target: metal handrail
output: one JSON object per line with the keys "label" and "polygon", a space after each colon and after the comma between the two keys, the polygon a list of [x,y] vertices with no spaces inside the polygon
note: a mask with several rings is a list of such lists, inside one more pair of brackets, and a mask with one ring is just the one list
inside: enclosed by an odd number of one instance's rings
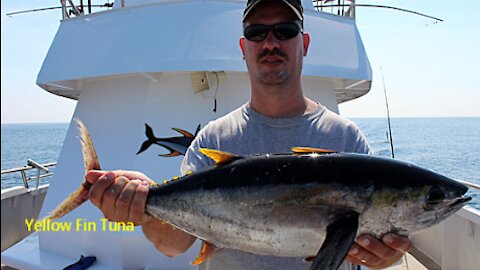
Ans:
{"label": "metal handrail", "polygon": [[356,5],[355,0],[312,0],[314,7],[318,11],[334,14],[340,16],[346,17],[355,18],[355,11]]}
{"label": "metal handrail", "polygon": [[[83,0],[80,0],[80,4],[75,4],[74,0],[60,0],[62,11],[62,18],[63,20],[71,18],[72,14],[74,16],[81,16],[87,14],[91,14],[92,12],[92,7],[102,7],[111,8],[113,7],[113,3],[107,2],[103,4],[92,4],[92,0],[88,0],[86,4],[84,4]],[[125,5],[123,0],[121,5],[122,7]]]}
{"label": "metal handrail", "polygon": [[[39,188],[39,180],[42,178],[48,177],[53,175],[48,168],[51,167],[55,167],[57,163],[53,162],[41,164],[30,159],[27,159],[27,165],[20,167],[4,170],[1,171],[1,175],[8,174],[16,173],[20,173],[24,184],[25,188],[29,188],[29,181],[36,180],[35,188]],[[30,170],[34,170],[37,169],[37,175],[32,177],[27,176],[26,172]]]}
{"label": "metal handrail", "polygon": [[[38,188],[39,182],[41,178],[49,177],[53,175],[53,173],[49,172],[48,167],[55,167],[57,163],[53,162],[41,164],[30,159],[27,159],[27,165],[20,167],[4,170],[1,171],[1,175],[15,173],[19,172],[21,173],[25,188],[29,188],[28,181],[36,180],[36,188]],[[472,188],[480,190],[480,185],[475,183],[456,179],[454,180]],[[25,172],[33,169],[37,169],[37,176],[28,177]],[[40,174],[43,170],[44,174]]]}

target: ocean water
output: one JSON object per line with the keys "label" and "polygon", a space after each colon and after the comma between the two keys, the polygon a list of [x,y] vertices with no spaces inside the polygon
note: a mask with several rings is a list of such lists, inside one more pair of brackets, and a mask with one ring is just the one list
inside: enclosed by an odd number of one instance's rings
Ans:
{"label": "ocean water", "polygon": [[[391,119],[392,130],[395,158],[415,164],[452,178],[480,184],[480,116],[470,118],[395,118]],[[68,123],[58,124],[9,124],[1,125],[1,170],[24,166],[29,158],[41,163],[57,161],[68,127]],[[354,118],[353,120],[360,128],[366,136],[377,156],[391,157],[390,144],[387,136],[388,124],[386,119],[374,118]],[[6,175],[1,178],[1,189],[21,184],[22,182],[20,174]],[[471,206],[480,210],[480,190],[471,189],[469,193],[473,198]],[[48,183],[49,178],[41,179],[41,183]]]}
{"label": "ocean water", "polygon": [[[480,184],[480,117],[471,117],[469,118],[397,118],[391,119],[392,135],[395,159],[409,162],[454,179]],[[367,138],[376,155],[387,157],[391,157],[390,144],[387,137],[388,123],[386,119],[352,119],[360,128]],[[480,190],[470,189],[468,193],[473,198],[469,205],[480,210]]]}
{"label": "ocean water", "polygon": [[[56,162],[59,156],[62,145],[68,129],[68,123],[51,123],[47,124],[1,124],[1,170],[22,167],[27,164],[27,160],[31,159],[41,164],[52,162]],[[1,189],[3,189],[18,185],[24,185],[20,173],[14,173],[1,176]],[[49,182],[49,177],[40,179],[40,184],[44,184]],[[36,176],[36,170],[30,170],[27,176]],[[30,186],[34,185],[34,181],[30,181]],[[48,169],[54,172],[54,168],[51,167]]]}

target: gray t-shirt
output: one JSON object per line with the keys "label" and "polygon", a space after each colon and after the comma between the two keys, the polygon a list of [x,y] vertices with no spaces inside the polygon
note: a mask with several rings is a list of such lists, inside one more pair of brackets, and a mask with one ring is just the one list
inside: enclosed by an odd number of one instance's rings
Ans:
{"label": "gray t-shirt", "polygon": [[[248,103],[216,120],[209,122],[198,134],[190,146],[182,162],[181,171],[182,175],[190,171],[199,171],[214,164],[212,160],[200,153],[197,149],[202,148],[218,149],[237,155],[245,156],[255,154],[278,153],[290,153],[292,147],[312,147],[333,150],[340,152],[351,152],[371,154],[372,152],[364,136],[354,123],[332,112],[320,105],[315,110],[298,117],[286,118],[274,118],[265,116],[253,110]],[[308,269],[311,264],[303,261],[304,258],[295,258],[266,256],[247,253],[235,250],[224,249],[202,264],[199,269],[205,270],[244,269]],[[348,264],[344,264],[344,269],[348,269]]]}

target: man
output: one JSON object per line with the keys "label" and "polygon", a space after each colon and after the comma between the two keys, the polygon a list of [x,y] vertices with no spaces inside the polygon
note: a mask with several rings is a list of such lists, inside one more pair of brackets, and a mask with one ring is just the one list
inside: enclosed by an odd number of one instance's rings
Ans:
{"label": "man", "polygon": [[[303,10],[300,0],[249,0],[244,13],[244,36],[240,40],[240,46],[246,61],[251,82],[251,100],[240,108],[210,123],[200,131],[187,152],[182,164],[182,173],[201,170],[212,164],[210,160],[197,151],[200,147],[217,149],[241,155],[264,153],[288,152],[292,146],[303,146],[323,148],[344,152],[370,153],[371,151],[364,137],[353,123],[334,114],[318,103],[303,95],[301,77],[303,58],[307,53],[310,40],[309,34],[303,32]],[[91,201],[102,210],[106,217],[113,221],[132,221],[141,226],[148,239],[153,242],[157,249],[168,256],[174,256],[182,253],[193,244],[196,238],[161,221],[146,218],[143,212],[148,191],[149,178],[139,172],[117,171],[112,172],[92,171],[87,174],[87,179],[94,184],[90,191]],[[412,246],[409,239],[392,234],[388,234],[381,239],[376,239],[367,235],[360,236],[349,252],[347,260],[355,264],[368,266],[373,269],[385,268],[398,260]],[[201,265],[202,269],[308,269],[310,265],[299,258],[291,258],[256,255],[234,250],[222,250]]]}

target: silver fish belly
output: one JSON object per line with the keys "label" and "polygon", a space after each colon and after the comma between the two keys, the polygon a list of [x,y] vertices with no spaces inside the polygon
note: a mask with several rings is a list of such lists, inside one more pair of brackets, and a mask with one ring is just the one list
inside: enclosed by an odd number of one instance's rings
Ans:
{"label": "silver fish belly", "polygon": [[158,198],[149,200],[146,208],[147,212],[219,247],[226,247],[258,254],[295,257],[307,257],[315,255],[318,251],[325,237],[327,227],[335,216],[344,211],[354,209],[361,212],[365,210],[365,202],[370,194],[366,192],[355,192],[353,196],[351,191],[341,187],[322,185],[314,183],[305,185],[270,185],[261,187],[249,186],[233,190],[224,190],[220,189],[208,191],[203,190],[195,192],[179,192],[169,198]]}

